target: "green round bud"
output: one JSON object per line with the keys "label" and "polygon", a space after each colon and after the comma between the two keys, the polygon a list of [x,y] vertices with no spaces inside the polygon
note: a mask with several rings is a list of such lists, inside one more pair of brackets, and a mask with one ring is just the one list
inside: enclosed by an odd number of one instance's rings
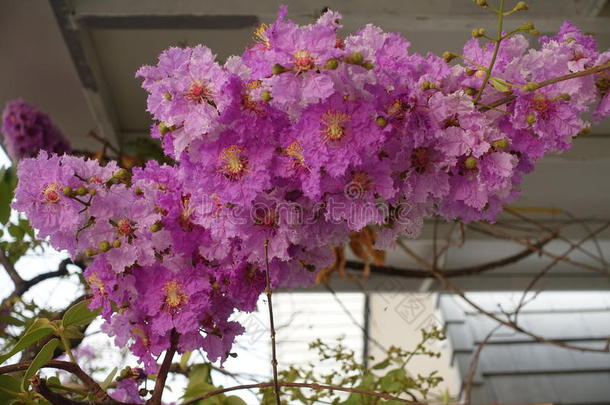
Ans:
{"label": "green round bud", "polygon": [[484,35],[485,35],[485,29],[481,28],[474,28],[471,33],[472,37],[476,38],[481,37]]}
{"label": "green round bud", "polygon": [[426,80],[426,81],[423,82],[421,86],[422,90],[426,90],[433,89],[436,87],[434,83],[431,82]]}
{"label": "green round bud", "polygon": [[272,98],[271,94],[269,90],[263,90],[261,93],[261,99],[266,102],[268,102],[272,100]]}
{"label": "green round bud", "polygon": [[161,134],[161,135],[165,135],[166,133],[170,132],[170,126],[169,128],[165,122],[160,122],[158,125],[158,129]]}
{"label": "green round bud", "polygon": [[363,63],[364,62],[364,58],[362,54],[359,52],[354,52],[348,57],[348,61],[349,63],[359,65]]}
{"label": "green round bud", "polygon": [[378,116],[376,119],[376,121],[377,125],[383,128],[384,127],[387,125],[387,120],[386,118],[382,116]]}
{"label": "green round bud", "polygon": [[533,23],[524,23],[518,28],[521,30],[525,31],[529,31],[535,28]]}
{"label": "green round bud", "polygon": [[93,189],[89,189],[88,192],[89,195],[94,196],[97,194],[97,190],[92,188]]}
{"label": "green round bud", "polygon": [[120,239],[115,239],[112,243],[112,247],[115,248],[120,248],[122,243]]}
{"label": "green round bud", "polygon": [[277,75],[286,72],[286,70],[283,66],[279,64],[275,64],[272,68],[272,74],[275,75]]}
{"label": "green round bud", "polygon": [[74,190],[75,194],[79,196],[83,196],[87,194],[88,192],[88,191],[85,186],[80,186]]}
{"label": "green round bud", "polygon": [[164,99],[168,101],[171,101],[172,100],[172,96],[171,93],[167,92],[164,95]]}
{"label": "green round bud", "polygon": [[362,67],[363,67],[368,70],[372,70],[374,67],[374,66],[373,62],[369,61],[366,61],[362,63]]}
{"label": "green round bud", "polygon": [[87,249],[86,248],[85,253],[87,257],[91,257],[95,256],[98,252],[94,249]]}
{"label": "green round bud", "polygon": [[537,90],[540,86],[540,84],[535,82],[532,82],[527,84],[522,88],[526,91],[533,91]]}
{"label": "green round bud", "polygon": [[559,96],[559,98],[560,98],[565,101],[569,101],[571,100],[571,96],[569,94],[565,93],[564,93]]}
{"label": "green round bud", "polygon": [[517,11],[524,11],[529,9],[528,5],[527,3],[523,1],[520,1],[515,5],[514,10]]}
{"label": "green round bud", "polygon": [[473,96],[477,93],[476,89],[469,87],[468,87],[464,89],[464,91],[467,95],[472,96]]}
{"label": "green round bud", "polygon": [[452,52],[446,51],[444,53],[443,51],[442,58],[448,63],[452,61],[452,60],[458,56],[458,55]]}
{"label": "green round bud", "polygon": [[326,69],[333,70],[337,69],[339,65],[339,61],[335,58],[331,58],[325,63],[324,68]]}
{"label": "green round bud", "polygon": [[477,166],[478,161],[475,157],[471,156],[469,156],[469,157],[465,159],[464,164],[467,169],[472,170],[476,168]]}
{"label": "green round bud", "polygon": [[154,233],[160,231],[162,228],[162,224],[160,222],[156,222],[149,227],[150,231]]}
{"label": "green round bud", "polygon": [[68,197],[72,196],[74,191],[73,190],[71,187],[67,186],[66,186],[62,188],[62,191],[63,195]]}
{"label": "green round bud", "polygon": [[487,1],[485,0],[474,0],[475,4],[476,4],[482,7],[487,7],[488,5]]}
{"label": "green round bud", "polygon": [[500,140],[496,140],[491,143],[492,147],[496,148],[497,149],[506,149],[509,145],[509,143],[507,139],[498,139]]}
{"label": "green round bud", "polygon": [[111,246],[109,242],[104,240],[100,242],[98,247],[102,252],[106,252],[110,250],[111,248]]}
{"label": "green round bud", "polygon": [[129,173],[127,169],[123,168],[119,168],[113,175],[113,177],[117,179],[125,179],[129,177]]}
{"label": "green round bud", "polygon": [[141,188],[137,187],[134,191],[135,195],[140,196],[144,194],[143,190]]}
{"label": "green round bud", "polygon": [[530,113],[526,118],[526,122],[531,125],[532,123],[533,125],[536,121],[536,117],[534,113]]}

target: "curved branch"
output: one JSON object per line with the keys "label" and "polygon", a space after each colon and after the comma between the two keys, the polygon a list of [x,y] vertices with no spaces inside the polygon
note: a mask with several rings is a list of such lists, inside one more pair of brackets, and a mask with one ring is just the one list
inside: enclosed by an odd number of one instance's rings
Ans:
{"label": "curved branch", "polygon": [[[301,383],[279,382],[277,384],[282,387],[295,388],[309,388],[315,390],[324,390],[348,392],[380,398],[387,400],[391,400],[403,403],[407,403],[413,405],[426,405],[428,404],[405,399],[386,393],[363,390],[361,389],[319,384],[315,383]],[[274,387],[275,383],[273,382],[266,383],[262,383],[242,385],[225,388],[210,392],[206,394],[202,395],[183,403],[182,405],[192,405],[200,401],[228,392],[246,389],[259,388],[269,388]]]}
{"label": "curved branch", "polygon": [[[557,233],[552,233],[534,244],[515,254],[498,260],[492,261],[478,265],[445,270],[439,273],[448,278],[478,274],[515,263],[533,254],[538,252],[548,243],[557,237]],[[370,268],[374,273],[413,278],[431,278],[432,276],[428,270],[401,268],[390,266],[378,266],[370,264]],[[366,266],[362,262],[351,260],[347,260],[346,266],[355,270],[361,270]]]}
{"label": "curved branch", "polygon": [[[52,368],[66,371],[78,377],[94,396],[97,401],[107,401],[112,399],[107,394],[92,377],[91,377],[76,364],[71,362],[55,360],[51,360],[40,368]],[[32,362],[21,362],[14,364],[0,367],[0,375],[14,372],[27,370],[31,363]]]}
{"label": "curved branch", "polygon": [[[610,69],[610,62],[600,65],[599,65],[589,69],[582,71],[569,74],[546,80],[538,83],[538,88],[544,87],[550,85],[567,80],[575,78],[583,77],[601,72],[605,70]],[[496,100],[481,107],[479,110],[483,112],[513,101],[516,97],[515,95],[510,95],[497,100]]]}

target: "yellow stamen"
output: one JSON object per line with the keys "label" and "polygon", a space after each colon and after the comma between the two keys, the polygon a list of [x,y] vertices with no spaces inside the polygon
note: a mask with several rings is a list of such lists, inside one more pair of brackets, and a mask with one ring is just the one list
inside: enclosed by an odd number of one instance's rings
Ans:
{"label": "yellow stamen", "polygon": [[221,151],[220,158],[223,162],[221,166],[221,171],[227,178],[231,179],[235,179],[239,177],[246,171],[247,165],[247,160],[243,153],[243,148],[236,145],[232,145],[225,148]]}
{"label": "yellow stamen", "polygon": [[173,280],[172,281],[166,282],[164,286],[164,290],[166,294],[165,302],[169,310],[170,309],[175,309],[183,305],[189,299],[184,293],[180,284],[177,281]]}
{"label": "yellow stamen", "polygon": [[340,140],[344,136],[345,132],[345,125],[349,120],[349,115],[341,112],[337,112],[329,110],[323,114],[322,119],[322,124],[326,127],[323,129],[323,133],[326,139],[334,141]]}

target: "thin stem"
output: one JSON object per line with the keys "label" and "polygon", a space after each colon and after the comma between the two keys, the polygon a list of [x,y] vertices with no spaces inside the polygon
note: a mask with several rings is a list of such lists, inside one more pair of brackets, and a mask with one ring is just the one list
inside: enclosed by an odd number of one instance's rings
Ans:
{"label": "thin stem", "polygon": [[504,0],[500,0],[500,6],[498,16],[498,30],[497,39],[495,43],[489,67],[487,71],[481,87],[480,88],[474,100],[475,105],[479,101],[486,86],[491,76],[492,71],[496,60],[500,45],[502,41],[502,32],[504,13]]}
{"label": "thin stem", "polygon": [[162,396],[166,380],[172,364],[173,359],[177,349],[178,339],[179,335],[173,328],[170,338],[170,346],[166,352],[163,362],[158,372],[152,396],[147,402],[148,405],[161,405]]}
{"label": "thin stem", "polygon": [[276,405],[281,405],[279,388],[277,367],[278,363],[276,355],[276,333],[274,323],[272,300],[272,292],[270,280],[269,262],[268,253],[268,246],[269,242],[266,237],[264,244],[265,264],[265,271],[266,287],[265,292],[267,296],[270,324],[270,331],[272,350],[272,358],[271,363],[273,371],[273,383],[276,401]]}
{"label": "thin stem", "polygon": [[[564,81],[575,78],[583,77],[601,72],[605,70],[610,69],[610,62],[600,65],[596,66],[586,70],[568,74],[543,81],[538,83],[538,89],[543,87]],[[482,106],[479,110],[483,112],[495,107],[505,104],[515,99],[517,97],[514,95],[510,95],[490,103],[486,106]]]}
{"label": "thin stem", "polygon": [[64,348],[65,351],[69,358],[72,363],[78,364],[74,355],[71,349],[71,347],[69,341],[62,332],[60,335],[60,339]]}
{"label": "thin stem", "polygon": [[[364,390],[356,388],[352,388],[337,386],[317,384],[318,383],[300,383],[278,382],[278,385],[283,387],[298,388],[309,388],[315,390],[326,390],[347,392],[380,398],[390,401],[390,400],[403,403],[407,403],[413,405],[426,405],[428,404],[397,397],[389,394],[378,392]],[[260,383],[256,384],[249,384],[225,388],[210,392],[190,400],[181,405],[192,405],[201,401],[224,393],[238,390],[258,388],[266,388],[275,386],[275,383]]]}

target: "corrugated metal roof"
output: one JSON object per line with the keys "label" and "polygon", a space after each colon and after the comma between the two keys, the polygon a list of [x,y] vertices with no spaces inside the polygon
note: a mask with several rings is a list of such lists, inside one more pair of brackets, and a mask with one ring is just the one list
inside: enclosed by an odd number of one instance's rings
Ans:
{"label": "corrugated metal roof", "polygon": [[[610,404],[610,354],[576,351],[538,342],[507,327],[501,327],[481,352],[478,368],[473,380],[471,395],[472,403],[530,403],[581,404]],[[520,311],[518,322],[524,328],[538,335],[583,346],[603,347],[610,336],[610,294],[606,292],[577,293],[565,292],[547,292],[541,294]],[[444,294],[439,297],[439,307],[453,351],[453,361],[457,366],[463,379],[466,379],[471,360],[478,345],[497,323],[486,316],[478,313],[460,298],[454,295]],[[473,293],[467,295],[488,311],[501,314],[502,310],[510,312],[519,301],[520,293]]]}

